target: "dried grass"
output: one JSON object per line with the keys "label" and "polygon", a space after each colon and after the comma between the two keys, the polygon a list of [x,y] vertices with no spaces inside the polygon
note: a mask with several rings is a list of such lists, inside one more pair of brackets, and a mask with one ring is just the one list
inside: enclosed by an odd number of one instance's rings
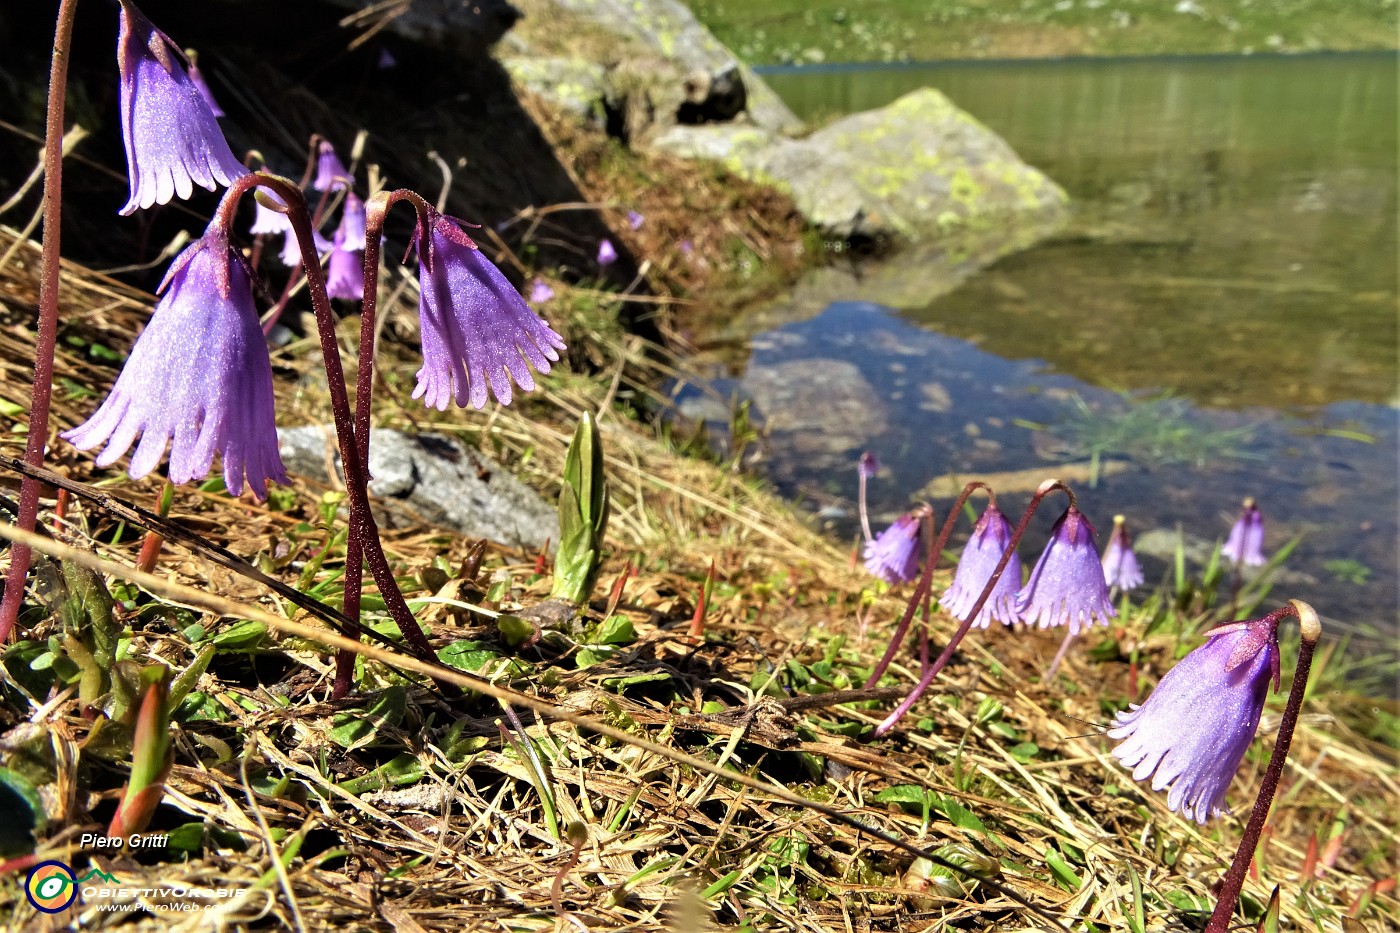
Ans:
{"label": "dried grass", "polygon": [[[845,734],[881,719],[883,703],[791,711],[783,705],[789,672],[832,658],[831,677],[856,679],[901,608],[895,597],[874,594],[843,553],[752,480],[711,464],[684,459],[604,402],[620,390],[639,398],[652,391],[657,359],[636,340],[599,348],[601,378],[557,377],[522,404],[481,415],[429,416],[394,389],[413,371],[409,353],[389,340],[382,351],[381,424],[452,431],[492,452],[548,493],[556,485],[573,422],[584,409],[600,412],[615,508],[599,595],[635,561],[621,606],[638,637],[609,661],[578,670],[569,651],[532,654],[528,675],[499,670],[497,682],[634,736],[645,748],[522,708],[528,740],[546,763],[547,790],[561,825],[579,822],[588,830],[575,864],[570,843],[552,838],[532,772],[499,730],[500,705],[484,698],[455,701],[375,660],[366,662],[367,697],[328,703],[331,661],[324,647],[291,635],[273,636],[256,666],[219,663],[198,684],[225,711],[224,721],[189,721],[176,728],[177,759],[157,825],[203,821],[206,844],[187,861],[93,854],[90,860],[127,882],[240,887],[247,895],[200,914],[81,913],[83,926],[164,929],[334,928],[409,931],[610,929],[975,930],[1132,929],[1138,882],[1148,931],[1196,928],[1201,916],[1179,905],[1207,904],[1239,836],[1238,815],[1200,829],[1165,810],[1162,796],[1134,783],[1106,753],[1101,700],[1124,696],[1125,665],[1071,656],[1068,677],[1047,686],[1037,676],[1053,638],[997,632],[974,638],[896,736],[866,745]],[[1248,896],[1261,901],[1281,883],[1286,928],[1338,930],[1361,892],[1396,873],[1394,750],[1354,736],[1330,710],[1331,696],[1310,699]],[[0,720],[6,742],[40,728],[50,735],[56,769],[43,856],[75,861],[77,833],[92,830],[120,787],[125,766],[79,764],[90,727],[70,694],[57,694],[17,721]],[[65,266],[61,297],[65,334],[60,377],[101,393],[116,373],[83,346],[126,347],[146,316],[151,299],[84,269]],[[297,478],[293,502],[279,510],[186,489],[177,492],[174,517],[252,560],[315,518],[323,488]],[[928,849],[959,842],[998,861],[1003,889],[968,884],[964,897],[938,900],[912,889],[907,852],[791,802],[775,784]],[[36,251],[22,244],[0,275],[0,399],[26,404]],[[195,553],[169,546],[160,574],[279,618],[289,609]],[[327,419],[312,357],[298,346],[277,356],[282,423]],[[405,716],[349,751],[330,740],[336,714],[366,706],[378,689],[408,683]],[[385,547],[407,577],[441,557],[458,567],[471,544],[435,529],[410,526],[388,533]],[[437,643],[492,636],[488,621],[452,604],[481,599],[467,581],[451,580],[424,614]],[[58,536],[116,563],[133,564],[137,538],[112,544],[113,522],[73,502]],[[486,569],[511,581],[499,607],[529,606],[547,596],[549,577],[533,573],[533,556],[493,550]],[[55,441],[51,465],[131,501],[151,503],[158,485],[93,471],[88,458]],[[134,650],[182,667],[194,650],[159,611],[135,625]],[[410,756],[423,776],[400,787],[345,788],[397,756]],[[1302,878],[1310,838],[1336,821],[1346,830],[1334,860]],[[1272,743],[1267,723],[1230,796],[1243,812]],[[685,636],[700,584],[712,560],[719,581],[700,643]],[[53,410],[56,429],[84,419],[96,399],[60,391]],[[1377,895],[1359,919],[1372,931],[1392,928],[1400,914],[1389,891]],[[937,796],[929,814],[891,804],[880,793],[896,786],[922,787]],[[1155,636],[1142,651],[1149,678],[1170,666],[1174,644]],[[0,883],[18,925],[41,925],[9,877]],[[857,607],[874,598],[870,642],[852,630]],[[23,439],[6,415],[0,451],[18,457]],[[1058,853],[1080,882],[1075,886],[1050,869],[1046,852]],[[721,778],[683,762],[697,758],[737,776]],[[211,631],[232,624],[199,612]],[[643,674],[666,679],[619,686]],[[952,628],[936,618],[935,639]]]}

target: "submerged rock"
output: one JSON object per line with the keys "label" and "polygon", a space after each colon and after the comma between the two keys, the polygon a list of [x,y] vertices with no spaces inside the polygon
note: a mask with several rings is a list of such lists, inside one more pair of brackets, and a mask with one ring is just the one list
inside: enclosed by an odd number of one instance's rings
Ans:
{"label": "submerged rock", "polygon": [[[372,429],[370,436],[371,503],[381,507],[390,499],[409,507],[423,520],[471,537],[533,550],[559,539],[557,510],[490,458],[450,437],[434,434],[412,435],[389,429]],[[332,429],[329,425],[279,429],[280,454],[288,471],[317,481],[327,482],[327,464],[333,462],[339,479],[343,482],[343,472]]]}
{"label": "submerged rock", "polygon": [[884,433],[889,427],[886,403],[856,365],[843,360],[824,358],[811,358],[753,365],[743,378],[742,391],[752,399],[764,423],[765,443],[776,463],[801,462],[806,469],[827,467],[836,470],[854,464],[854,455],[872,438]]}
{"label": "submerged rock", "polygon": [[1020,218],[1057,221],[1064,218],[1069,199],[1062,189],[1042,173],[1022,162],[1009,145],[937,90],[926,88],[909,93],[883,108],[850,115],[800,140],[786,138],[751,125],[673,126],[652,137],[651,145],[681,156],[719,161],[738,175],[774,184],[788,191],[808,221],[837,236],[919,240],[969,228],[1012,227]]}

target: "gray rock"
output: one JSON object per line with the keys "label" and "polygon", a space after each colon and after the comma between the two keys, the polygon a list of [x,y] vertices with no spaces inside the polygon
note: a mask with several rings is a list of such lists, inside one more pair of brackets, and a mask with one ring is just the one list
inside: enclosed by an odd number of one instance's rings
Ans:
{"label": "gray rock", "polygon": [[[420,519],[474,538],[484,538],[505,545],[534,549],[559,539],[557,509],[490,458],[452,438],[436,434],[411,435],[388,429],[373,429],[370,436],[371,502],[384,510],[392,523],[406,507]],[[339,479],[344,477],[331,425],[279,429],[280,454],[288,471],[321,482],[327,481],[326,463],[334,462]]]}
{"label": "gray rock", "polygon": [[563,111],[585,122],[600,124],[604,121],[606,102],[612,91],[607,70],[598,63],[563,57],[511,57],[501,57],[501,63],[515,82],[552,103]]}
{"label": "gray rock", "polygon": [[897,237],[908,240],[936,239],[961,230],[1009,227],[1027,218],[1058,224],[1067,214],[1068,198],[1062,189],[1042,173],[1022,162],[1009,145],[934,89],[924,88],[903,96],[885,107],[847,116],[800,140],[785,138],[760,127],[735,125],[673,126],[658,132],[649,140],[653,146],[684,157],[714,160],[746,178],[767,182],[787,190],[808,221],[837,236]]}
{"label": "gray rock", "polygon": [[743,109],[755,125],[777,132],[798,131],[803,124],[771,89],[703,26],[686,5],[678,0],[553,0],[558,6],[594,22],[606,30],[628,38],[677,67],[684,81],[683,108],[674,118],[686,122],[729,119]]}

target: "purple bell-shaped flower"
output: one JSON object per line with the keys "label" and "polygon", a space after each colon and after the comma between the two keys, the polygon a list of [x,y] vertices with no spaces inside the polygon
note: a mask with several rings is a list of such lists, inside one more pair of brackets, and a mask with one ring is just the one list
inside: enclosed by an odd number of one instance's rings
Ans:
{"label": "purple bell-shaped flower", "polygon": [[319,192],[349,189],[353,180],[350,173],[336,153],[332,143],[322,139],[318,146],[317,171],[312,184],[313,189]]}
{"label": "purple bell-shaped flower", "polygon": [[923,524],[921,512],[915,511],[901,516],[886,529],[865,545],[863,563],[869,573],[891,584],[905,583],[919,574],[919,545]]}
{"label": "purple bell-shaped flower", "polygon": [[337,230],[328,258],[326,282],[327,295],[332,298],[357,301],[363,300],[364,294],[363,263],[364,255],[363,249],[348,249],[345,245],[343,230]]}
{"label": "purple bell-shaped flower", "polygon": [[118,47],[119,101],[130,188],[129,200],[118,213],[129,215],[138,209],[169,202],[173,197],[189,198],[195,184],[212,191],[249,173],[230,150],[207,100],[186,72],[178,46],[156,27],[128,0],[121,0]]}
{"label": "purple bell-shaped flower", "polygon": [[1107,625],[1116,612],[1109,599],[1106,581],[1094,541],[1094,531],[1087,518],[1072,504],[1053,526],[1049,542],[1018,596],[1017,610],[1026,624],[1046,628],[1068,625],[1071,636],[1096,623]]}
{"label": "purple bell-shaped flower", "polygon": [[601,268],[605,268],[615,263],[619,258],[616,249],[610,239],[605,238],[600,242],[597,253],[596,261]]}
{"label": "purple bell-shaped flower", "polygon": [[1126,528],[1124,515],[1114,515],[1114,526],[1102,557],[1101,562],[1106,582],[1110,587],[1116,587],[1123,592],[1127,592],[1144,583],[1144,576],[1137,558],[1132,548],[1130,536]]}
{"label": "purple bell-shaped flower", "polygon": [[426,405],[443,411],[451,400],[461,407],[484,408],[489,390],[503,404],[511,403],[513,382],[526,392],[535,388],[530,367],[547,374],[565,342],[532,310],[496,266],[485,257],[453,218],[446,217],[429,208],[425,227],[421,220],[415,236],[420,268],[420,317],[423,360],[413,398],[423,398]]}
{"label": "purple bell-shaped flower", "polygon": [[1271,677],[1277,690],[1279,671],[1277,622],[1268,619],[1230,624],[1206,633],[1207,641],[1178,662],[1161,680],[1145,702],[1118,714],[1108,736],[1122,741],[1111,753],[1134,771],[1132,777],[1140,782],[1151,777],[1153,791],[1169,788],[1168,807],[1200,823],[1228,811],[1224,796],[1256,732]]}
{"label": "purple bell-shaped flower", "polygon": [[1261,566],[1267,562],[1263,552],[1264,534],[1264,523],[1262,514],[1253,498],[1248,498],[1244,500],[1242,512],[1232,528],[1226,542],[1222,548],[1221,554],[1236,563],[1245,566]]}
{"label": "purple bell-shaped flower", "polygon": [[[940,605],[957,619],[965,620],[981,594],[1011,540],[1013,533],[1011,525],[995,504],[991,503],[978,520],[959,561],[953,581],[940,599]],[[987,628],[992,620],[1009,626],[1021,620],[1016,606],[1022,575],[1022,566],[1018,555],[1013,552],[998,582],[972,623],[973,627]]]}
{"label": "purple bell-shaped flower", "polygon": [[278,450],[269,354],[254,305],[250,274],[241,256],[231,248],[224,231],[212,228],[174,260],[160,289],[163,295],[107,399],[87,422],[61,435],[83,451],[106,443],[95,463],[102,468],[116,461],[140,438],[128,469],[135,480],[153,471],[170,445],[169,477],[176,485],[203,479],[210,471],[214,454],[221,454],[225,485],[231,494],[240,495],[246,481],[258,500],[266,497],[266,480],[288,483]]}

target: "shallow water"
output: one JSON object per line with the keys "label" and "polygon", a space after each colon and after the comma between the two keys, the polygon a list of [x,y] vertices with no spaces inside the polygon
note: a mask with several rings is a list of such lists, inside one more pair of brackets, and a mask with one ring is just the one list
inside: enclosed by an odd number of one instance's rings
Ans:
{"label": "shallow water", "polygon": [[[1115,512],[1123,512],[1149,551],[1148,579],[1160,578],[1178,525],[1198,555],[1224,536],[1244,496],[1258,497],[1269,521],[1269,548],[1303,535],[1275,594],[1309,600],[1327,617],[1392,633],[1397,629],[1397,508],[1396,57],[1377,55],[941,65],[770,73],[767,80],[805,117],[879,106],[924,83],[939,87],[1067,189],[1075,203],[1074,221],[1052,241],[1001,261],[950,292],[883,300],[879,264],[806,283],[791,303],[764,312],[771,325],[741,346],[717,338],[726,387],[751,400],[771,429],[756,461],[786,492],[805,497],[846,534],[852,530],[856,455],[871,448],[887,466],[873,487],[876,507],[886,521],[916,496],[946,493],[950,471],[964,480],[991,473],[1016,487],[1015,470],[1050,476],[1069,468],[1088,514],[1105,534]],[[1094,441],[1105,443],[1105,476],[1090,490],[1082,466]],[[706,405],[682,392],[682,401],[699,411]],[[1028,495],[1007,496],[1017,510]]]}

